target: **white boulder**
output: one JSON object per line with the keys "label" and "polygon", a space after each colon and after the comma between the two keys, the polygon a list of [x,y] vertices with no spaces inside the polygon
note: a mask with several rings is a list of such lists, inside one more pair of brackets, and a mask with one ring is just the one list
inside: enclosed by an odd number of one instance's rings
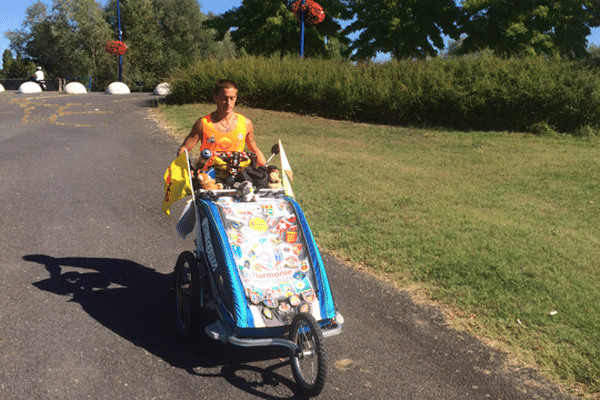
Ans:
{"label": "white boulder", "polygon": [[107,86],[106,93],[109,94],[128,94],[131,92],[130,91],[127,85],[121,82],[113,82]]}
{"label": "white boulder", "polygon": [[86,88],[82,83],[78,82],[69,82],[65,87],[65,92],[68,94],[84,94],[88,93]]}
{"label": "white boulder", "polygon": [[4,86],[1,84],[0,85],[0,92],[4,92],[5,90]]}
{"label": "white boulder", "polygon": [[18,90],[19,93],[29,94],[32,93],[40,93],[43,91],[42,90],[39,84],[35,82],[29,81],[28,81],[21,84]]}
{"label": "white boulder", "polygon": [[171,93],[172,89],[172,87],[169,83],[165,82],[164,82],[157,85],[154,91],[154,94],[157,95],[161,96],[165,96]]}

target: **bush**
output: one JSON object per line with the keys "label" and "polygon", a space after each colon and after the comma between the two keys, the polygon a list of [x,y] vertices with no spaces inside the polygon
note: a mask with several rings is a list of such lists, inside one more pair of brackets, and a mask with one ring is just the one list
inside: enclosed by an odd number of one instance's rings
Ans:
{"label": "bush", "polygon": [[440,58],[423,61],[395,61],[382,64],[359,64],[321,59],[267,58],[246,57],[222,61],[204,61],[196,64],[172,77],[173,91],[168,100],[173,103],[212,102],[212,86],[218,79],[227,78],[235,80],[240,88],[240,102],[252,107],[317,115],[330,118],[403,125],[430,125],[461,129],[526,131],[532,127],[538,131],[545,125],[563,133],[589,132],[585,127],[596,127],[600,117],[600,79],[590,65],[566,60],[537,57],[502,59],[486,53],[445,60]]}

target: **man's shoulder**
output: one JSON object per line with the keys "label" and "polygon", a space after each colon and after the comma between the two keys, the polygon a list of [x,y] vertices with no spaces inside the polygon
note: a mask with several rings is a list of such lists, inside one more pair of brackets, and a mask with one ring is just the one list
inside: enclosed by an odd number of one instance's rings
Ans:
{"label": "man's shoulder", "polygon": [[237,117],[238,115],[238,120],[239,120],[247,124],[247,123],[251,123],[251,119],[239,113],[236,113]]}

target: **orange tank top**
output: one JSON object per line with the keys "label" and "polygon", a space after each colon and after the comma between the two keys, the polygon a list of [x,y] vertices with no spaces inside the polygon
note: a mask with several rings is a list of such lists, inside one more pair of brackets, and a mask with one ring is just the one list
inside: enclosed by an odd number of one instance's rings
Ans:
{"label": "orange tank top", "polygon": [[245,148],[246,128],[246,118],[240,114],[236,114],[237,118],[237,126],[232,132],[222,132],[217,130],[212,123],[211,115],[209,114],[202,118],[203,136],[200,151],[207,149],[213,152],[228,151],[232,151],[243,152]]}

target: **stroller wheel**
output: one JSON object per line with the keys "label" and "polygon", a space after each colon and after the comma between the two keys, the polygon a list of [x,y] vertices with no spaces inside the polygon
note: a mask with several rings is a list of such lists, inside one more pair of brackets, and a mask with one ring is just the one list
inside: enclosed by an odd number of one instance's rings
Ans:
{"label": "stroller wheel", "polygon": [[200,310],[202,291],[202,285],[198,263],[195,256],[190,251],[186,251],[180,254],[175,267],[175,291],[176,323],[177,329],[182,336],[190,338],[197,332],[200,324]]}
{"label": "stroller wheel", "polygon": [[323,335],[320,327],[313,316],[305,313],[297,314],[292,323],[292,329],[290,339],[293,342],[300,348],[296,351],[292,350],[291,359],[291,363],[292,371],[296,381],[308,396],[318,396],[324,388],[327,370],[324,344]]}

